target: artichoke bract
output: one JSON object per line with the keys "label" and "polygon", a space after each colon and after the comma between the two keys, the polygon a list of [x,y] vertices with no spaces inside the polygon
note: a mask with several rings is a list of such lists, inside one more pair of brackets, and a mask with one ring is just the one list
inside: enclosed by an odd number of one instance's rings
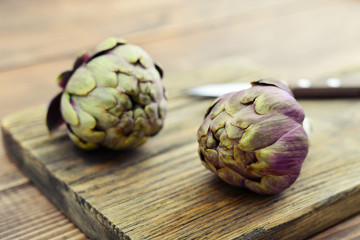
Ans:
{"label": "artichoke bract", "polygon": [[197,134],[199,146],[199,155],[205,167],[217,174],[222,180],[234,186],[243,187],[260,194],[275,194],[284,190],[294,183],[300,173],[302,164],[307,155],[309,146],[308,138],[303,128],[304,113],[301,106],[294,98],[292,93],[287,86],[278,81],[270,79],[263,79],[252,83],[252,87],[246,90],[227,94],[219,98],[210,106],[200,127]]}
{"label": "artichoke bract", "polygon": [[79,147],[85,149],[92,149],[102,146],[116,150],[136,147],[142,144],[150,137],[158,133],[162,128],[166,112],[166,101],[165,92],[161,81],[163,74],[162,70],[143,49],[136,45],[128,44],[125,40],[116,38],[108,38],[97,46],[92,54],[82,54],[75,62],[72,70],[64,72],[58,77],[58,83],[64,89],[51,102],[49,106],[46,120],[49,131],[55,131],[62,123],[66,124],[69,137]]}

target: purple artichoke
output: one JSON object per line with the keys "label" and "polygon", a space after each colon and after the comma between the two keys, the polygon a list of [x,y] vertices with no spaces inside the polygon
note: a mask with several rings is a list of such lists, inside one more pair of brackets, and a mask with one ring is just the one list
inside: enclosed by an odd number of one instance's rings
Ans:
{"label": "purple artichoke", "polygon": [[308,138],[303,128],[304,113],[300,105],[294,98],[290,90],[283,84],[274,80],[263,79],[252,83],[252,87],[246,90],[227,94],[219,98],[210,106],[198,131],[199,152],[202,162],[207,168],[215,173],[224,181],[235,186],[247,188],[254,192],[261,194],[275,194],[284,190],[294,183],[300,173],[302,164],[307,154],[309,146]]}

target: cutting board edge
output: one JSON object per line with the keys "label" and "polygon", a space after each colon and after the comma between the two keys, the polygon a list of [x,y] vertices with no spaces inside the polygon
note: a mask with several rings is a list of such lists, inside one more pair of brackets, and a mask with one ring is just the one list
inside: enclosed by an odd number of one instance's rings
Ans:
{"label": "cutting board edge", "polygon": [[[94,208],[83,198],[66,186],[66,184],[57,178],[44,166],[27,150],[21,147],[19,143],[6,128],[6,117],[1,122],[1,127],[4,147],[7,155],[16,165],[38,188],[51,202],[87,236],[92,239],[97,239],[130,240],[130,237],[125,234]],[[46,185],[49,181],[51,185]],[[73,211],[77,214],[75,216]]]}
{"label": "cutting board edge", "polygon": [[[252,238],[235,238],[236,240],[251,239],[267,239],[270,237],[275,237],[281,239],[286,239],[290,240],[295,239],[306,239],[360,212],[360,186],[358,185],[331,197],[331,198],[319,201],[316,206],[314,206],[302,215],[299,217],[272,228],[268,229],[269,233],[265,236],[259,236],[253,235]],[[308,224],[309,221],[313,222],[312,227],[308,228],[306,232],[299,228],[299,225],[304,224]],[[345,194],[353,197],[344,198]],[[299,231],[303,231],[303,233],[299,235]],[[334,209],[337,209],[336,213],[334,213]],[[306,215],[310,215],[308,219]]]}

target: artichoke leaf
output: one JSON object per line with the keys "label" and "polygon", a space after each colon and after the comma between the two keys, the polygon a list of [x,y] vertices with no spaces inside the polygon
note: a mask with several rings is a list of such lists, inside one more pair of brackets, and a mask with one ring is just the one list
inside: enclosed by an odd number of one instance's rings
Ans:
{"label": "artichoke leaf", "polygon": [[61,114],[60,107],[62,91],[57,96],[53,98],[49,105],[47,112],[46,119],[46,123],[48,130],[50,133],[55,130],[63,124],[64,122],[63,118]]}

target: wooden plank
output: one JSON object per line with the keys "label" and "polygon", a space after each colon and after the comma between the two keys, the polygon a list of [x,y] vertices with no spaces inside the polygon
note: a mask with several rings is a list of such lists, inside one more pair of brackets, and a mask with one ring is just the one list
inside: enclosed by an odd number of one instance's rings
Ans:
{"label": "wooden plank", "polygon": [[341,240],[356,239],[360,239],[360,231],[359,227],[360,221],[360,216],[359,214],[355,216],[331,228],[322,232],[315,236],[309,239],[310,240]]}
{"label": "wooden plank", "polygon": [[1,106],[0,118],[1,118],[10,113],[18,110],[45,103],[48,103],[53,96],[61,90],[56,83],[56,79],[59,73],[64,69],[68,69],[72,65],[72,60],[68,59],[63,61],[50,62],[26,67],[19,69],[12,70],[0,73],[0,86],[1,92],[0,96]]}
{"label": "wooden plank", "polygon": [[[254,25],[266,25],[267,30],[270,22],[277,20],[276,26],[284,26],[283,18],[313,9],[315,11],[324,8],[338,7],[338,1],[330,0],[313,1],[309,0],[250,1],[227,0],[221,3],[202,0],[191,1],[191,6],[179,0],[167,2],[159,1],[110,1],[107,5],[95,0],[89,1],[55,1],[49,2],[39,0],[23,3],[20,8],[18,1],[0,1],[0,15],[5,20],[0,22],[0,28],[3,34],[0,40],[0,53],[3,57],[0,61],[1,70],[77,55],[81,51],[93,48],[96,44],[108,36],[119,35],[134,43],[141,44],[146,48],[148,44],[160,44],[156,48],[167,48],[167,40],[171,39],[177,48],[186,46],[181,39],[191,37],[202,32],[211,32],[211,36],[217,31],[226,31],[226,34],[217,35],[217,38],[221,37],[222,41],[211,38],[201,38],[198,47],[212,45],[216,42],[226,44],[231,41],[230,47],[236,44],[236,49],[243,53],[242,47],[247,45],[241,41],[249,39],[256,44],[260,39],[267,40],[267,33],[258,32],[261,37],[254,38],[250,36],[240,38],[242,30],[246,30]],[[342,19],[348,23],[349,16],[355,16],[352,23],[356,23],[357,15],[346,14]],[[344,5],[347,11],[357,11],[351,7],[351,2]],[[300,20],[308,22],[307,17]],[[169,48],[164,53],[169,54]],[[234,27],[239,28],[234,32]],[[200,51],[203,55],[207,52]],[[166,43],[161,44],[163,39]]]}
{"label": "wooden plank", "polygon": [[70,235],[67,234],[71,233],[71,237],[75,239],[87,239],[81,232],[52,205],[51,205],[47,199],[40,195],[39,191],[29,183],[26,183],[15,187],[0,191],[0,200],[1,204],[0,213],[1,217],[0,222],[0,239],[41,239],[60,238],[64,239]]}
{"label": "wooden plank", "polygon": [[[310,152],[304,164],[300,177],[292,187],[277,196],[259,196],[244,190],[228,186],[202,166],[197,154],[196,131],[201,122],[204,113],[211,100],[182,97],[174,89],[174,94],[169,100],[169,112],[164,130],[145,145],[137,150],[118,153],[101,150],[93,152],[84,152],[73,146],[62,130],[50,138],[43,123],[45,107],[37,107],[5,118],[2,123],[5,146],[15,162],[54,203],[91,238],[138,239],[148,239],[201,238],[216,239],[220,237],[228,239],[303,239],[360,211],[360,167],[357,129],[360,118],[358,111],[360,104],[359,100],[301,101],[307,115],[313,119],[314,132],[311,138]],[[253,75],[241,68],[230,67],[223,72],[232,72],[233,80],[237,80],[237,73],[245,81]],[[183,78],[185,83],[200,79],[207,71],[195,72]]]}
{"label": "wooden plank", "polygon": [[18,170],[15,165],[10,163],[7,158],[3,155],[0,155],[0,163],[2,167],[1,166],[0,173],[0,193],[5,190],[12,188],[15,188],[22,185],[29,183],[29,179],[26,177],[20,172]]}

